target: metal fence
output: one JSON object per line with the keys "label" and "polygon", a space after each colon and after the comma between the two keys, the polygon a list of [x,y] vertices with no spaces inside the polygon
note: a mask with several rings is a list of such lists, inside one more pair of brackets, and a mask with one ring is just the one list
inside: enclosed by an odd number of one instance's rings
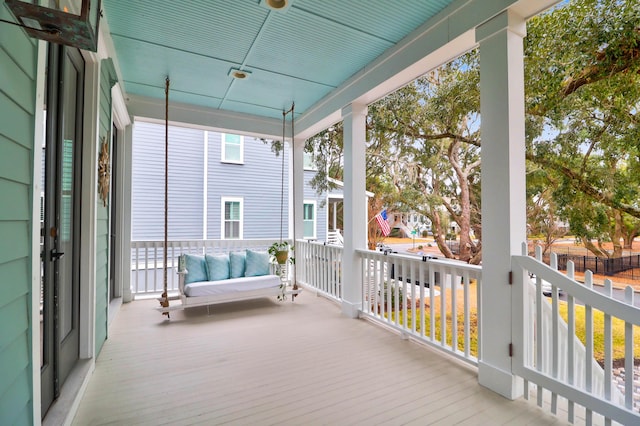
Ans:
{"label": "metal fence", "polygon": [[[627,256],[616,258],[603,258],[592,256],[584,256],[568,254],[557,254],[558,262],[558,268],[562,270],[566,270],[566,266],[569,261],[573,262],[575,266],[575,270],[582,272],[589,270],[596,274],[611,276],[624,272],[631,271],[632,275],[635,268],[640,268],[640,255]],[[635,272],[637,277],[638,271]]]}

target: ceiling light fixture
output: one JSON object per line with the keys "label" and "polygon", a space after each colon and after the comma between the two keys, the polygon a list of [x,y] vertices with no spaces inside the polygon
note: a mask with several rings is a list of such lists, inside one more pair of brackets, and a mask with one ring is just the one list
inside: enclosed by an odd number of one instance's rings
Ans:
{"label": "ceiling light fixture", "polygon": [[283,11],[289,8],[292,0],[261,0],[260,4],[264,7],[276,11]]}
{"label": "ceiling light fixture", "polygon": [[242,80],[243,79],[247,79],[251,74],[251,72],[246,70],[242,70],[238,68],[231,68],[228,74],[230,76],[236,79]]}

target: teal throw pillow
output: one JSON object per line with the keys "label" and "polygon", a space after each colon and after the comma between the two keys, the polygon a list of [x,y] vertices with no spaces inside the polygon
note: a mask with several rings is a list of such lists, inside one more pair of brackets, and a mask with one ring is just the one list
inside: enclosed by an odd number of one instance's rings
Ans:
{"label": "teal throw pillow", "polygon": [[193,255],[189,254],[185,254],[185,267],[188,272],[185,278],[185,284],[196,282],[209,281],[208,276],[207,265],[204,256]]}
{"label": "teal throw pillow", "polygon": [[252,276],[257,276],[268,275],[270,271],[270,263],[269,261],[270,257],[268,253],[264,252],[258,252],[251,250],[246,250],[246,263],[245,276],[249,277]]}
{"label": "teal throw pillow", "polygon": [[205,259],[207,264],[208,274],[209,281],[215,281],[228,279],[230,276],[230,263],[229,256],[225,254],[221,255],[215,255],[215,256],[206,254]]}
{"label": "teal throw pillow", "polygon": [[237,278],[245,276],[245,262],[246,254],[243,252],[229,252],[230,266],[230,278]]}

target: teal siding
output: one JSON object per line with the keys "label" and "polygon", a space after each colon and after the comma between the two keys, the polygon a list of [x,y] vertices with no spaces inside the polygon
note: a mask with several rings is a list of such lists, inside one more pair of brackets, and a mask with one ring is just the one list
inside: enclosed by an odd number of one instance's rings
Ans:
{"label": "teal siding", "polygon": [[[25,36],[22,30],[13,26],[0,23],[0,197],[5,201],[0,204],[0,302],[0,401],[0,424],[33,425],[32,333],[31,314],[31,250],[33,175],[35,96],[37,53],[36,42]],[[13,20],[6,8],[0,6],[0,19]]]}
{"label": "teal siding", "polygon": [[[109,298],[109,278],[108,274],[110,258],[109,235],[109,222],[110,210],[109,201],[105,206],[102,200],[98,196],[96,231],[96,244],[97,248],[96,267],[96,317],[95,328],[96,356],[100,352],[107,337]],[[99,133],[100,137],[97,148],[99,153],[103,138],[110,134],[111,126],[111,88],[113,84],[112,67],[108,59],[101,62],[99,125]]]}

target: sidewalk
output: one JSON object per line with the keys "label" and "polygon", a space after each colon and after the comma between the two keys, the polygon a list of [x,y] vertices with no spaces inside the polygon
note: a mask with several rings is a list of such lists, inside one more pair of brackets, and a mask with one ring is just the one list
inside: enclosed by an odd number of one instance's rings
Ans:
{"label": "sidewalk", "polygon": [[[613,276],[609,276],[599,275],[593,274],[593,285],[604,286],[605,279],[610,279],[612,282],[612,287],[615,289],[624,290],[628,286],[632,287],[636,293],[640,293],[640,281],[636,280],[632,280],[627,278],[622,278]],[[584,272],[576,272],[574,273],[576,281],[584,282]]]}

